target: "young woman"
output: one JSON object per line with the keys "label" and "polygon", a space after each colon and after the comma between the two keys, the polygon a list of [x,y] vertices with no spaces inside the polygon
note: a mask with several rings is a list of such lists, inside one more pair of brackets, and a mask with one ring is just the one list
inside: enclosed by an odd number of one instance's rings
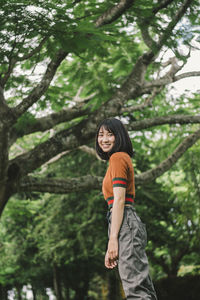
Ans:
{"label": "young woman", "polygon": [[123,124],[118,119],[113,118],[102,121],[98,128],[96,138],[96,150],[98,155],[103,159],[109,161],[109,165],[105,176],[103,182],[102,190],[109,209],[108,214],[108,229],[109,239],[107,251],[105,257],[105,265],[108,269],[112,269],[118,265],[119,274],[121,279],[126,298],[129,300],[137,299],[142,300],[156,300],[157,298],[149,273],[149,269],[148,260],[145,252],[145,248],[147,239],[145,226],[136,213],[134,205],[135,192],[134,179],[134,172],[131,159],[133,152],[131,140]]}

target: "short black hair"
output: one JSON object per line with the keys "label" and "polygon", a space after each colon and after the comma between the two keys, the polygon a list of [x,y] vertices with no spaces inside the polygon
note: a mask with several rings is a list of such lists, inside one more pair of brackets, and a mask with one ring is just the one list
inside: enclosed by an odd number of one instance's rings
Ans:
{"label": "short black hair", "polygon": [[[131,158],[133,155],[133,149],[131,141],[128,133],[121,121],[115,118],[110,118],[103,120],[99,125],[97,129],[96,140],[96,151],[99,157],[104,160],[109,160],[110,157],[113,153],[118,152],[126,152]],[[115,143],[113,147],[109,153],[103,151],[100,147],[98,143],[98,135],[101,127],[103,127],[107,130],[113,133],[115,137]]]}

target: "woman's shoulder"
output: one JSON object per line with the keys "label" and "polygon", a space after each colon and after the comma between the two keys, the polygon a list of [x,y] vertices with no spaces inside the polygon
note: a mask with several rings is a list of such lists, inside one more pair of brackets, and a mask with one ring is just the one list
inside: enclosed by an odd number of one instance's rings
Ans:
{"label": "woman's shoulder", "polygon": [[125,152],[116,152],[112,154],[110,158],[111,163],[113,161],[118,161],[122,160],[127,161],[131,160],[130,156]]}

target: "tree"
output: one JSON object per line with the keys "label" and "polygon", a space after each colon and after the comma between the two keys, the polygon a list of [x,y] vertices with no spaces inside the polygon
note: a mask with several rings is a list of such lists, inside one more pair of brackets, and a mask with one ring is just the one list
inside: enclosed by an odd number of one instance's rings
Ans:
{"label": "tree", "polygon": [[[189,100],[187,106],[176,98],[171,105],[170,114],[163,114],[165,105],[162,98],[166,98],[166,87],[171,83],[192,76],[199,76],[200,72],[180,72],[189,57],[196,28],[199,23],[199,2],[194,0],[183,0],[143,1],[135,0],[105,1],[44,1],[34,0],[30,6],[27,1],[2,1],[1,10],[1,27],[0,106],[0,207],[1,214],[10,197],[16,193],[27,191],[62,193],[99,188],[102,179],[86,173],[83,177],[62,179],[38,176],[38,169],[48,162],[84,145],[89,145],[94,138],[97,124],[104,118],[116,116],[125,117],[130,133],[166,124],[175,125],[200,123],[200,117],[193,112],[194,104]],[[151,169],[136,176],[136,183],[142,185],[157,178],[170,168],[200,137],[198,126],[194,131],[186,130],[170,155]],[[175,53],[168,61],[163,61],[162,52],[169,48]],[[28,137],[32,136],[32,141],[26,150],[17,148]],[[181,45],[187,45],[188,55],[181,53]],[[43,137],[37,138],[37,132],[44,132]],[[179,107],[174,113],[175,105]]]}

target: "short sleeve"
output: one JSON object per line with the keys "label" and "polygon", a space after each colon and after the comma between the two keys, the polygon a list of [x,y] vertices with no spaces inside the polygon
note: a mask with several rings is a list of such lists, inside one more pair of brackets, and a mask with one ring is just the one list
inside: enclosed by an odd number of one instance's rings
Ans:
{"label": "short sleeve", "polygon": [[111,173],[113,189],[115,187],[122,187],[126,188],[127,187],[128,177],[128,166],[126,158],[126,155],[120,152],[116,152],[118,153],[115,153],[111,156],[110,161]]}

